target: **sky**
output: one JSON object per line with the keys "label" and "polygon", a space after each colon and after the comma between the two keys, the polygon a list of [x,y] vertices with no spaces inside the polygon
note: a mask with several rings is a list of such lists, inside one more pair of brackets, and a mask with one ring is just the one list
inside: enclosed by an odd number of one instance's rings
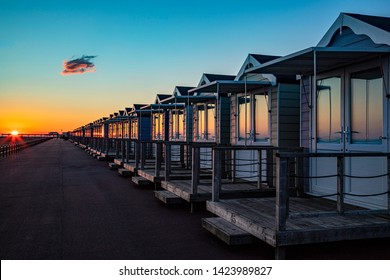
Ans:
{"label": "sky", "polygon": [[[9,133],[14,130],[24,133],[66,132],[138,103],[152,104],[157,93],[172,93],[175,86],[196,86],[203,73],[226,74],[236,75],[248,54],[286,55],[316,45],[341,12],[356,13],[390,17],[390,0],[351,0],[283,1],[279,0],[197,1],[131,1],[110,0],[106,1],[0,0],[0,133]],[[74,62],[84,57],[91,64],[76,74],[64,75],[64,63]]]}

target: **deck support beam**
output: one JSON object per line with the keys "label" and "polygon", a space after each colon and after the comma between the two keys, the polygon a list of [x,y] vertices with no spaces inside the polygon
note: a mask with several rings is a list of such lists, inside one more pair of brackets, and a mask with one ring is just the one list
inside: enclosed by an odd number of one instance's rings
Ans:
{"label": "deck support beam", "polygon": [[275,248],[275,260],[285,260],[286,258],[286,247],[284,246],[278,246],[276,247]]}

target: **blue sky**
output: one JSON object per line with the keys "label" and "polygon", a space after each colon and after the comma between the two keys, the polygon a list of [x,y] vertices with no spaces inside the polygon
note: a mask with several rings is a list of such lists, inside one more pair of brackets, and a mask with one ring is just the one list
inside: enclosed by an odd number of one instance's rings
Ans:
{"label": "blue sky", "polygon": [[[0,105],[0,123],[8,124],[0,127],[0,134],[8,129],[31,130],[31,126],[24,126],[21,116],[35,118],[36,131],[53,130],[69,130],[104,116],[135,103],[151,103],[157,93],[171,93],[176,85],[195,86],[203,73],[236,74],[248,53],[284,55],[316,45],[340,13],[345,12],[384,16],[390,16],[390,0],[348,1],[278,1],[131,1],[37,1],[0,0]],[[83,55],[95,55],[96,72],[81,75],[61,76],[63,61]],[[17,110],[20,121],[12,121],[10,115]],[[46,121],[49,116],[54,121],[49,127]]]}

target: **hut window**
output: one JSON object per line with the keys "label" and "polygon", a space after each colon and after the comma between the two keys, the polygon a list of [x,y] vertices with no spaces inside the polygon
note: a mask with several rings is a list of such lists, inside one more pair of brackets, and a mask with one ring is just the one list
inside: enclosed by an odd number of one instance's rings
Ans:
{"label": "hut window", "polygon": [[351,143],[370,144],[381,144],[383,116],[382,107],[383,109],[383,78],[380,69],[373,69],[371,70],[352,74],[351,77],[351,134]]}
{"label": "hut window", "polygon": [[131,125],[131,138],[133,139],[137,139],[138,135],[138,122],[135,118],[135,120],[132,120]]}
{"label": "hut window", "polygon": [[251,107],[250,96],[246,95],[248,96],[243,95],[238,97],[238,132],[239,140],[242,140],[249,139],[250,131],[250,115]]}
{"label": "hut window", "polygon": [[265,142],[269,140],[270,135],[269,134],[269,119],[268,104],[268,100],[265,95],[254,95],[254,101],[255,99],[254,106],[254,117],[255,137],[255,141]]}
{"label": "hut window", "polygon": [[164,123],[164,117],[163,113],[155,113],[157,114],[153,114],[153,138],[156,140],[161,140],[163,139]]}
{"label": "hut window", "polygon": [[129,124],[126,120],[126,122],[124,122],[124,138],[129,138]]}
{"label": "hut window", "polygon": [[122,122],[119,122],[117,125],[117,138],[122,138]]}
{"label": "hut window", "polygon": [[340,140],[340,103],[341,97],[340,93],[341,85],[341,81],[340,77],[333,77],[329,78],[323,79],[317,81],[317,143],[338,143]]}
{"label": "hut window", "polygon": [[197,105],[197,139],[200,140],[215,140],[216,137],[215,132],[215,116],[216,118],[215,104],[213,103],[203,103],[205,104],[201,104]]}
{"label": "hut window", "polygon": [[172,112],[173,117],[172,120],[172,136],[171,134],[172,139],[178,140],[180,139],[184,139],[184,119],[183,110],[179,109],[172,110]]}
{"label": "hut window", "polygon": [[249,95],[242,95],[238,96],[238,140],[248,140],[252,141],[265,142],[269,140],[269,116],[267,100],[264,95],[247,94]]}

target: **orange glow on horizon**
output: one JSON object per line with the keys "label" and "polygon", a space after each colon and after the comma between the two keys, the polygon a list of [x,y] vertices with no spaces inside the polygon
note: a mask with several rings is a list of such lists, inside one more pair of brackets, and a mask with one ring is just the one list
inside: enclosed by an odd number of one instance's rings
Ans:
{"label": "orange glow on horizon", "polygon": [[16,136],[20,133],[16,130],[13,130],[11,133],[11,135]]}

